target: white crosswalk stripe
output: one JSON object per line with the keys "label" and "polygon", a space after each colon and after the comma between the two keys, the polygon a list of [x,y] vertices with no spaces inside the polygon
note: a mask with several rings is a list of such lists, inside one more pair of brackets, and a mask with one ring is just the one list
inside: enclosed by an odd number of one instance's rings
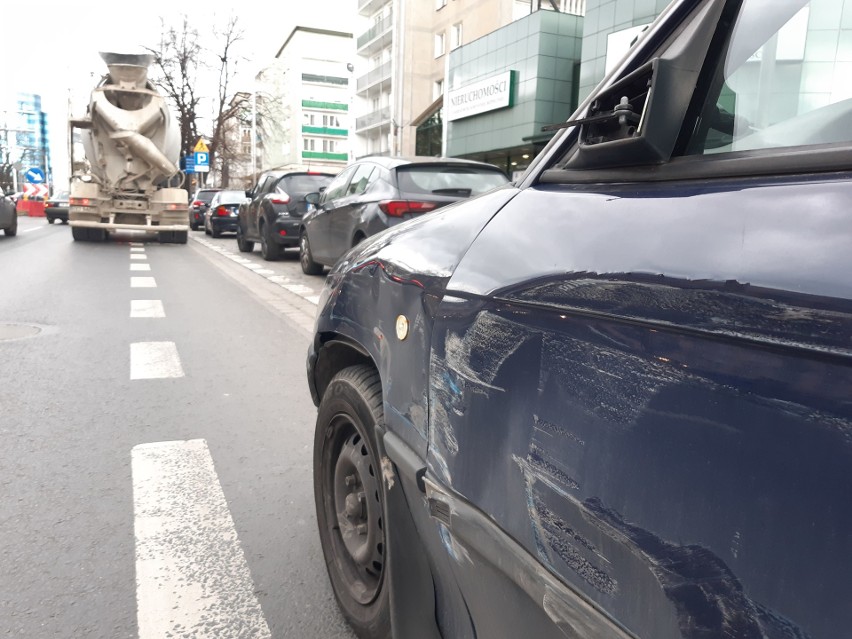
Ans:
{"label": "white crosswalk stripe", "polygon": [[136,446],[131,450],[132,466],[136,560],[137,618],[140,639],[162,639],[166,637],[200,637],[269,639],[271,633],[255,594],[251,575],[206,442],[197,440],[161,442]]}

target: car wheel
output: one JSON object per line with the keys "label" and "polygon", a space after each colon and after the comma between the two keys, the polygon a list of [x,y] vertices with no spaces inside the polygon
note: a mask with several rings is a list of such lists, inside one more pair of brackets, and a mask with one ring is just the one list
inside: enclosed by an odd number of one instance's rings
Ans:
{"label": "car wheel", "polygon": [[360,365],[347,368],[337,374],[327,388],[318,410],[314,446],[314,490],[321,545],[333,591],[342,612],[359,637],[381,638],[390,637],[390,608],[387,582],[388,568],[386,553],[385,531],[390,524],[386,518],[381,469],[377,452],[375,425],[383,422],[381,383],[378,373],[369,366]]}
{"label": "car wheel", "polygon": [[16,212],[13,216],[11,225],[8,228],[4,229],[4,234],[7,236],[17,236],[18,220]]}
{"label": "car wheel", "polygon": [[66,219],[64,219],[60,222],[64,225],[68,225],[68,220]]}
{"label": "car wheel", "polygon": [[54,222],[54,218],[50,217],[47,217],[46,220],[48,224],[52,225]]}
{"label": "car wheel", "polygon": [[205,221],[204,227],[204,231],[206,235],[211,235],[211,231],[206,222]]}
{"label": "car wheel", "polygon": [[193,222],[190,223],[190,228],[192,231],[196,231],[199,229],[199,225],[197,223]]}
{"label": "car wheel", "polygon": [[261,245],[261,254],[265,261],[272,261],[276,260],[280,257],[281,249],[274,241],[269,234],[269,225],[263,224],[260,229]]}
{"label": "car wheel", "polygon": [[72,237],[74,241],[88,241],[88,236],[87,229],[78,227],[72,227]]}
{"label": "car wheel", "polygon": [[312,255],[307,234],[304,230],[300,235],[299,250],[299,258],[301,267],[304,273],[310,275],[317,275],[322,273],[324,269],[324,266],[314,261]]}
{"label": "car wheel", "polygon": [[188,231],[174,231],[172,237],[172,242],[179,244],[186,244],[188,241]]}
{"label": "car wheel", "polygon": [[211,225],[211,234],[213,238],[217,238],[221,237],[221,231],[220,231]]}
{"label": "car wheel", "polygon": [[253,251],[254,247],[254,242],[245,239],[243,230],[241,225],[238,222],[237,229],[237,243],[239,251],[245,253],[249,253]]}

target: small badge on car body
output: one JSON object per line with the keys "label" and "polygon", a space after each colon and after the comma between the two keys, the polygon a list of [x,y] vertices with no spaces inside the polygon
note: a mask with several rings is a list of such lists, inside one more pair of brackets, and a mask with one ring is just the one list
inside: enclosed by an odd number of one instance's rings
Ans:
{"label": "small badge on car body", "polygon": [[409,331],[409,322],[407,318],[403,315],[399,315],[396,319],[396,335],[400,341],[405,340],[408,335]]}

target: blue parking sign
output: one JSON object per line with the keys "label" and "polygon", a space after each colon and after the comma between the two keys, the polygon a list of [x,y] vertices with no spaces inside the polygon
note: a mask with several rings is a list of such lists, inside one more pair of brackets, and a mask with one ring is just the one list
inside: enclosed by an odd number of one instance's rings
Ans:
{"label": "blue parking sign", "polygon": [[209,165],[209,153],[205,152],[194,152],[194,164],[197,166],[205,166]]}

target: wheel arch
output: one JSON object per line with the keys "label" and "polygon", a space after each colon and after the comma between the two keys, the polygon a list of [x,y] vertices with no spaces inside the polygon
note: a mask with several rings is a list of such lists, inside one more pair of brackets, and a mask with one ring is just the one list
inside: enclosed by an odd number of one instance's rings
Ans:
{"label": "wheel arch", "polygon": [[325,334],[320,337],[320,345],[317,352],[317,357],[313,372],[313,385],[316,391],[315,403],[319,403],[334,376],[342,370],[350,366],[361,364],[369,366],[379,372],[379,367],[367,350],[353,340],[337,334]]}

